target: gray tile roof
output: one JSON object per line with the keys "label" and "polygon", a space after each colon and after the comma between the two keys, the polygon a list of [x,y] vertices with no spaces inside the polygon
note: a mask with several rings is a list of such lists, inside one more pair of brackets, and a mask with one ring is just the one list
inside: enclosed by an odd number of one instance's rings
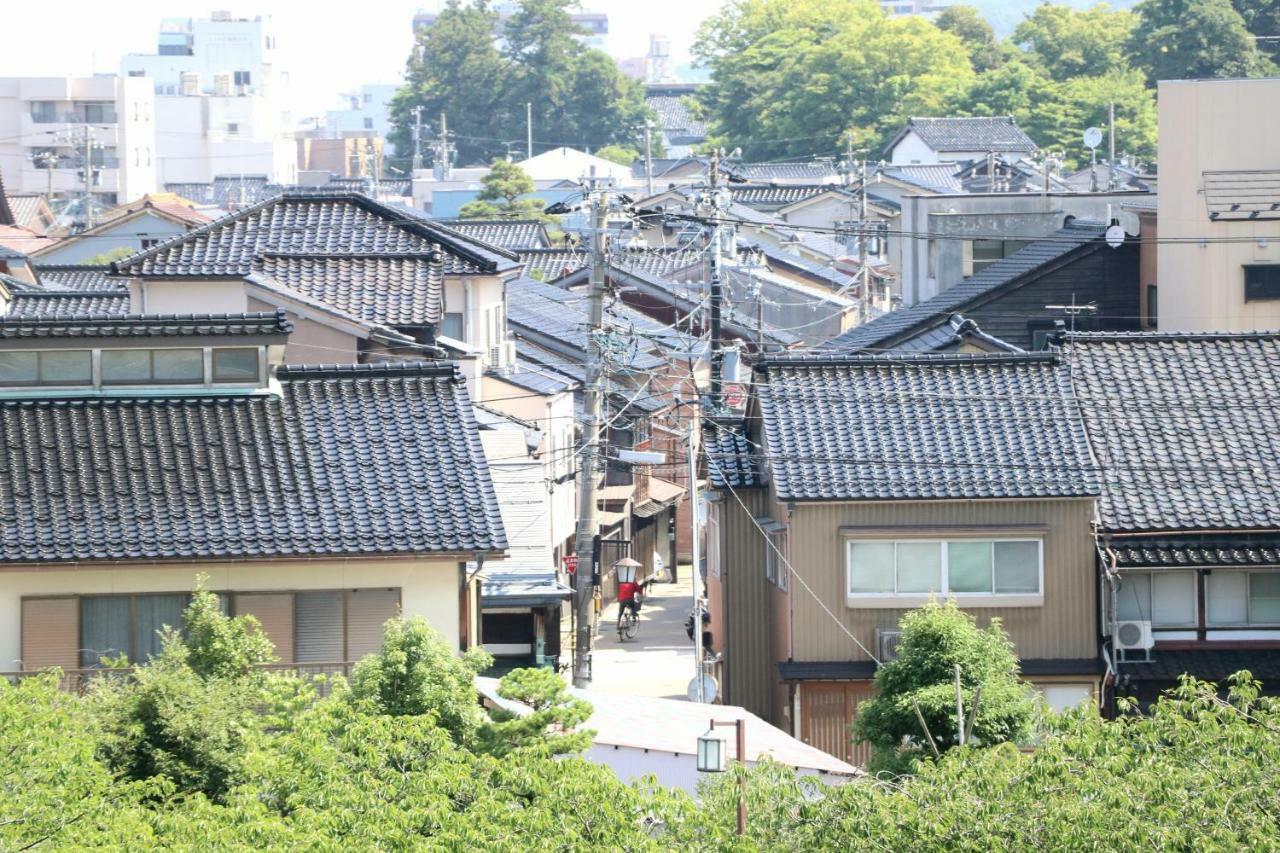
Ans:
{"label": "gray tile roof", "polygon": [[468,553],[505,549],[505,534],[464,384],[452,363],[415,362],[406,364],[280,368],[280,395],[269,394],[171,398],[11,399],[0,401],[0,563],[174,559],[218,559],[399,554]]}
{"label": "gray tile roof", "polygon": [[440,221],[459,233],[496,247],[511,250],[517,250],[535,248],[549,248],[551,244],[545,225],[537,220],[474,220],[446,219]]}
{"label": "gray tile roof", "polygon": [[9,307],[9,314],[3,317],[28,317],[79,318],[94,315],[118,317],[128,315],[130,308],[130,298],[127,292],[83,291],[49,291],[44,292],[29,292],[15,295]]}
{"label": "gray tile roof", "polygon": [[671,277],[675,280],[706,278],[708,257],[706,250],[699,248],[680,248],[676,249],[656,248],[617,251],[610,254],[610,264],[616,268],[658,276]]}
{"label": "gray tile roof", "polygon": [[886,148],[890,152],[900,139],[910,131],[915,131],[929,147],[938,152],[990,151],[995,152],[1034,152],[1037,146],[1019,127],[1012,116],[991,116],[987,117],[911,117],[906,125]]}
{"label": "gray tile roof", "polygon": [[1210,220],[1280,220],[1280,170],[1256,170],[1252,171],[1206,171],[1202,173],[1203,195]]}
{"label": "gray tile roof", "polygon": [[[585,369],[581,362],[560,352],[537,344],[527,339],[517,338],[516,343],[518,358],[534,366],[568,378],[580,389],[586,382]],[[637,395],[629,377],[616,376],[611,378],[606,395],[608,402],[616,407],[633,409],[650,414],[662,411],[669,405],[660,394],[647,392]],[[580,394],[575,397],[575,415],[581,416]]]}
{"label": "gray tile roof", "polygon": [[836,168],[833,161],[818,160],[803,162],[770,162],[746,163],[729,167],[732,171],[754,181],[789,180],[807,180],[819,182],[836,174]]}
{"label": "gray tile roof", "polygon": [[548,249],[520,249],[516,251],[524,263],[523,276],[528,277],[541,276],[542,281],[553,281],[568,273],[586,267],[589,262],[589,253],[582,249],[546,248]]}
{"label": "gray tile roof", "polygon": [[755,487],[763,484],[759,469],[758,454],[747,438],[745,424],[724,424],[709,422],[703,430],[703,452],[707,460],[706,470],[712,488],[720,489],[727,488]]}
{"label": "gray tile roof", "polygon": [[259,263],[262,274],[297,292],[366,321],[395,327],[437,325],[441,319],[444,275],[443,258],[440,251],[401,255],[325,256],[264,253]]}
{"label": "gray tile roof", "polygon": [[1105,486],[1098,509],[1101,529],[1122,532],[1253,530],[1280,528],[1280,361],[1280,333],[1171,334],[1167,333],[1094,334],[1071,335],[1064,345],[1091,442],[1103,472]]}
{"label": "gray tile roof", "polygon": [[244,176],[215,176],[212,182],[177,182],[165,184],[165,190],[202,205],[226,206],[239,204],[254,205],[277,195],[283,190],[282,185],[273,183],[264,175],[246,175]]}
{"label": "gray tile roof", "polygon": [[106,265],[78,265],[36,264],[35,269],[41,283],[47,291],[60,290],[83,292],[94,291],[127,291],[127,284],[122,278],[110,276],[110,267]]}
{"label": "gray tile roof", "polygon": [[514,385],[542,394],[556,394],[575,388],[578,384],[564,374],[523,359],[517,358],[515,363],[502,370],[488,372],[493,376]]}
{"label": "gray tile roof", "polygon": [[334,257],[424,255],[437,246],[444,254],[446,274],[490,274],[515,269],[519,263],[514,253],[488,246],[431,220],[408,217],[401,210],[354,193],[286,193],[220,219],[140,253],[111,264],[114,272],[130,275],[157,276],[214,276],[241,277],[251,274],[254,266],[264,254],[330,256]]}
{"label": "gray tile roof", "polygon": [[785,356],[763,360],[755,372],[767,466],[781,500],[887,500],[1064,497],[1098,495],[1099,480],[1074,400],[1067,369],[1052,355],[998,355],[858,356]]}
{"label": "gray tile roof", "polygon": [[902,341],[945,324],[953,313],[969,310],[986,299],[1031,280],[1069,258],[1086,252],[1106,249],[1103,239],[1105,225],[1076,220],[1048,237],[1032,242],[1013,254],[991,264],[979,272],[928,300],[890,312],[870,322],[855,327],[824,344],[823,348],[852,350],[898,348]]}
{"label": "gray tile roof", "polygon": [[883,170],[884,176],[919,187],[933,193],[943,194],[960,193],[964,192],[964,186],[958,175],[958,165],[954,163],[947,164],[893,165],[887,167]]}
{"label": "gray tile roof", "polygon": [[1148,568],[1280,566],[1280,538],[1273,534],[1259,537],[1243,536],[1220,536],[1167,538],[1129,537],[1111,539],[1109,546],[1116,556],[1118,569]]}
{"label": "gray tile roof", "polygon": [[0,283],[12,294],[35,292],[42,292],[44,289],[41,285],[35,284],[8,274],[0,273]]}
{"label": "gray tile roof", "polygon": [[[762,211],[773,211],[827,192],[844,193],[843,189],[836,185],[806,184],[730,184],[729,189],[733,202]],[[850,194],[851,199],[857,198]]]}
{"label": "gray tile roof", "polygon": [[1122,667],[1124,675],[1138,681],[1176,682],[1182,674],[1188,673],[1205,680],[1220,681],[1241,670],[1248,670],[1254,677],[1270,685],[1280,678],[1280,649],[1253,648],[1247,649],[1217,649],[1173,650],[1161,648],[1153,651],[1151,662],[1127,663]]}
{"label": "gray tile roof", "polygon": [[10,318],[0,316],[0,339],[126,338],[152,337],[288,335],[294,327],[282,309],[272,312],[226,314],[140,315],[109,316],[105,315],[85,315],[69,318],[41,317]]}
{"label": "gray tile roof", "polygon": [[692,95],[692,92],[654,92],[645,96],[646,105],[656,114],[660,128],[671,140],[675,144],[691,144],[703,141],[706,137],[708,124],[704,119],[697,118],[683,99]]}

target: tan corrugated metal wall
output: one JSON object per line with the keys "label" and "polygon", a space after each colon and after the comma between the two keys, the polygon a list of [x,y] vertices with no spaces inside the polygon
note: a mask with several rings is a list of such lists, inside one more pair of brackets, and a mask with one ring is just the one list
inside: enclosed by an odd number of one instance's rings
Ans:
{"label": "tan corrugated metal wall", "polygon": [[294,638],[293,593],[272,593],[270,594],[235,594],[235,610],[238,615],[250,614],[256,617],[260,623],[264,632],[274,645],[277,658],[283,663],[294,663]]}
{"label": "tan corrugated metal wall", "polygon": [[776,725],[771,699],[777,672],[773,658],[773,622],[770,611],[771,585],[765,577],[765,539],[756,526],[752,517],[767,514],[768,494],[764,489],[738,489],[737,494],[747,506],[747,512],[729,493],[721,503],[720,526],[725,626],[723,696],[726,704],[739,705]]}
{"label": "tan corrugated metal wall", "polygon": [[79,601],[75,598],[30,598],[22,600],[22,669],[28,671],[59,667],[67,670],[79,668]]}
{"label": "tan corrugated metal wall", "polygon": [[805,743],[857,766],[865,765],[870,756],[870,744],[852,742],[851,727],[858,704],[874,695],[874,689],[871,682],[806,682],[798,685],[801,722],[800,726],[801,738]]}
{"label": "tan corrugated metal wall", "polygon": [[[1043,525],[1049,529],[1044,536],[1044,606],[1009,608],[966,608],[983,626],[994,616],[1000,617],[1021,658],[1039,659],[1091,659],[1097,657],[1097,603],[1093,541],[1089,526],[1093,502],[1079,499],[1054,501],[1005,501],[797,504],[791,523],[791,563],[834,615],[867,649],[874,651],[877,628],[894,629],[906,609],[851,609],[845,605],[845,542],[841,526],[878,527],[916,526],[922,530],[942,525],[984,528],[1018,525]],[[793,657],[802,661],[867,660],[871,657],[850,640],[808,594],[793,592]],[[908,530],[896,535],[909,536]]]}

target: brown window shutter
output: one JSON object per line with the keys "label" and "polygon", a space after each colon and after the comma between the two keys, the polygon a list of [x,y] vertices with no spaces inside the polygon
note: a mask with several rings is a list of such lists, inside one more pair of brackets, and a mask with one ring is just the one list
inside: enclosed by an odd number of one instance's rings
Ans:
{"label": "brown window shutter", "polygon": [[274,645],[277,658],[283,663],[294,663],[294,653],[293,595],[289,593],[263,594],[239,594],[235,595],[235,608],[237,615],[251,614],[258,619],[264,632]]}
{"label": "brown window shutter", "polygon": [[31,598],[22,600],[22,669],[26,671],[40,670],[51,667],[62,667],[65,671],[79,668],[79,601],[75,598]]}
{"label": "brown window shutter", "polygon": [[399,614],[400,589],[361,589],[348,592],[347,609],[347,660],[356,661],[381,649],[385,623]]}

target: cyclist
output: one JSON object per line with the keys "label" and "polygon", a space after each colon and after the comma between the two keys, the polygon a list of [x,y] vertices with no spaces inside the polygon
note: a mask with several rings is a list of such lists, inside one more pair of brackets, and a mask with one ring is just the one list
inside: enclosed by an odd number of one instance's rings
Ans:
{"label": "cyclist", "polygon": [[622,623],[623,617],[629,608],[638,619],[639,608],[639,597],[642,593],[640,586],[633,582],[619,582],[618,587],[618,600],[619,606],[618,621],[619,627]]}

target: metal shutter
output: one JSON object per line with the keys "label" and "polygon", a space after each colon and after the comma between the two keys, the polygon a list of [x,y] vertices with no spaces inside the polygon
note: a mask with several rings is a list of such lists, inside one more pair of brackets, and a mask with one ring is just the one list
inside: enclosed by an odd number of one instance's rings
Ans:
{"label": "metal shutter", "polygon": [[379,651],[382,644],[385,623],[399,614],[400,593],[399,589],[363,589],[350,591],[347,600],[347,661],[357,661],[365,656]]}
{"label": "metal shutter", "polygon": [[235,608],[237,615],[251,614],[259,620],[263,631],[273,644],[277,658],[283,663],[294,663],[294,616],[293,612],[294,596],[288,592],[275,594],[235,594]]}
{"label": "metal shutter", "polygon": [[320,592],[300,592],[295,594],[294,611],[294,654],[296,662],[343,662],[343,595],[341,591],[324,591]]}
{"label": "metal shutter", "polygon": [[23,599],[22,604],[22,658],[21,665],[23,670],[38,670],[57,666],[69,671],[79,667],[79,600],[74,598],[58,598],[54,599]]}

